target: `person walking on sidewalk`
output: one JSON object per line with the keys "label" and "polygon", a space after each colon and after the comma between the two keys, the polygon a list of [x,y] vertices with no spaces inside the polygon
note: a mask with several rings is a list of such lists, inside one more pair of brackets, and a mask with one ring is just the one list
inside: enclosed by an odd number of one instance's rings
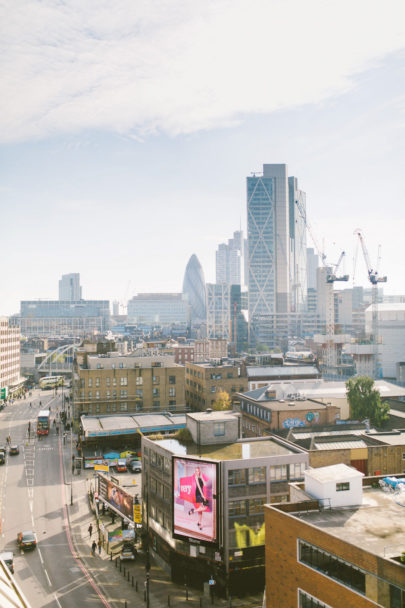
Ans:
{"label": "person walking on sidewalk", "polygon": [[90,524],[88,528],[89,536],[91,539],[92,535],[93,527],[91,523]]}
{"label": "person walking on sidewalk", "polygon": [[98,552],[100,556],[101,554],[102,542],[101,537],[100,537],[98,541]]}
{"label": "person walking on sidewalk", "polygon": [[91,549],[92,555],[95,556],[95,552],[97,547],[97,544],[95,540],[94,539],[91,547]]}

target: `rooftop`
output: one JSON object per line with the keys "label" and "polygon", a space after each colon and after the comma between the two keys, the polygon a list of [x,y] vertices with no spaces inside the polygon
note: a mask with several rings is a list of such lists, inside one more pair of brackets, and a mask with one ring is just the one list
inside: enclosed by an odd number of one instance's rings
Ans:
{"label": "rooftop", "polygon": [[186,416],[182,414],[177,415],[165,414],[152,414],[104,416],[81,416],[81,422],[85,436],[85,438],[127,434],[133,434],[137,432],[157,432],[169,430],[175,430],[186,427]]}
{"label": "rooftop", "polygon": [[96,370],[103,369],[133,369],[137,367],[142,368],[151,368],[153,363],[160,363],[155,368],[165,368],[182,367],[182,366],[174,362],[174,357],[169,355],[155,356],[122,356],[117,353],[115,356],[88,356],[87,363],[87,368],[91,370],[98,369]]}
{"label": "rooftop", "polygon": [[225,410],[221,411],[215,410],[211,411],[207,410],[202,412],[196,412],[188,413],[187,416],[192,419],[198,421],[219,421],[228,420],[231,418],[236,418],[240,416],[240,414],[236,413],[231,410]]}
{"label": "rooftop", "polygon": [[312,468],[305,471],[305,475],[314,479],[320,482],[327,482],[342,479],[347,479],[359,477],[364,477],[364,474],[359,471],[353,467],[340,463],[341,464],[329,465],[324,467]]}
{"label": "rooftop", "polygon": [[403,548],[403,540],[405,536],[405,493],[402,494],[402,502],[400,497],[387,493],[382,490],[364,486],[362,504],[356,507],[334,508],[329,510],[302,512],[298,515],[301,520],[318,528],[326,530],[330,534],[344,541],[361,547],[367,551],[382,557],[392,557],[400,554],[400,544]]}
{"label": "rooftop", "polygon": [[174,439],[155,440],[154,443],[172,452],[173,454],[183,456],[196,456],[220,461],[229,460],[238,460],[258,458],[273,456],[283,456],[302,453],[299,449],[291,449],[279,441],[273,438],[266,438],[253,441],[238,441],[232,444],[210,445],[182,444]]}
{"label": "rooftop", "polygon": [[320,373],[316,366],[310,365],[287,365],[285,366],[249,366],[246,368],[248,377],[251,378],[266,376],[270,377],[279,376],[313,376],[315,375],[319,377]]}

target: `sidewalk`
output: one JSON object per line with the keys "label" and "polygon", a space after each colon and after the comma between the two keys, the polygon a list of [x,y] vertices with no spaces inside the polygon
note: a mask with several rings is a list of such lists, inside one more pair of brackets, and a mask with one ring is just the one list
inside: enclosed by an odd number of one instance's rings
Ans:
{"label": "sidewalk", "polygon": [[[146,602],[144,597],[146,576],[144,554],[139,551],[137,559],[133,562],[122,562],[113,556],[113,560],[102,547],[100,556],[97,549],[94,558],[91,554],[91,543],[98,540],[96,519],[90,508],[88,497],[88,482],[86,478],[86,472],[82,471],[80,476],[73,476],[73,507],[69,503],[67,507],[73,543],[79,557],[91,574],[110,604],[111,608],[132,608],[146,606]],[[151,560],[149,595],[149,608],[208,608],[212,606],[240,608],[260,608],[262,604],[262,596],[258,595],[248,598],[232,598],[232,601],[215,597],[213,604],[209,598],[203,596],[202,591],[194,589],[187,589],[188,599],[186,599],[186,590],[184,586],[177,585],[171,581],[168,575]],[[110,516],[106,515],[99,517],[106,529],[111,532],[120,527],[116,522],[113,526]],[[65,452],[65,463],[70,466],[70,452],[68,458]],[[88,529],[91,522],[93,529],[91,539]]]}

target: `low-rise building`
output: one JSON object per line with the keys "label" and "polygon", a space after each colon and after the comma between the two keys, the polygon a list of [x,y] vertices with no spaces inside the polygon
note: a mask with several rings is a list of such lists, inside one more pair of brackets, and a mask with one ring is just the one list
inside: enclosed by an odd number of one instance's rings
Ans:
{"label": "low-rise building", "polygon": [[298,395],[289,394],[287,399],[277,399],[277,392],[272,385],[243,393],[237,395],[240,405],[240,409],[243,416],[242,425],[244,436],[259,436],[277,430],[298,427],[309,427],[320,424],[334,424],[340,417],[340,411],[338,407],[315,400],[302,398]]}
{"label": "low-rise building", "polygon": [[114,353],[109,356],[87,356],[80,358],[80,352],[76,361],[73,379],[73,391],[74,415],[77,419],[81,414],[104,414],[132,412],[169,410],[174,411],[184,411],[185,407],[184,380],[184,367],[175,363],[173,357],[167,356],[146,357],[118,356]]}
{"label": "low-rise building", "polygon": [[142,487],[144,522],[150,549],[160,565],[164,567],[175,581],[201,587],[213,576],[218,593],[232,595],[238,593],[262,590],[264,583],[264,504],[289,500],[289,481],[302,479],[309,460],[306,452],[289,444],[280,438],[273,437],[245,440],[239,438],[240,428],[239,415],[232,412],[207,412],[187,413],[187,426],[192,439],[185,442],[174,438],[158,440],[142,436],[142,456],[143,464]]}
{"label": "low-rise building", "polygon": [[248,380],[248,386],[249,390],[252,390],[265,387],[274,381],[294,381],[314,379],[321,379],[321,373],[315,365],[271,365],[269,366],[246,366],[246,372]]}
{"label": "low-rise building", "polygon": [[244,372],[244,368],[239,361],[227,360],[217,364],[211,362],[199,363],[187,363],[185,367],[185,393],[186,403],[189,408],[197,411],[211,408],[215,402],[220,392],[225,391],[232,398],[239,392],[247,389],[247,378]]}
{"label": "low-rise building", "polygon": [[344,606],[348,608],[365,608],[379,606],[386,608],[402,608],[405,604],[404,566],[400,561],[405,535],[405,492],[397,496],[382,490],[374,478],[362,479],[362,474],[344,465],[307,470],[305,488],[291,488],[291,504],[265,505],[266,538],[266,604],[267,608],[294,606],[301,608],[326,608]]}

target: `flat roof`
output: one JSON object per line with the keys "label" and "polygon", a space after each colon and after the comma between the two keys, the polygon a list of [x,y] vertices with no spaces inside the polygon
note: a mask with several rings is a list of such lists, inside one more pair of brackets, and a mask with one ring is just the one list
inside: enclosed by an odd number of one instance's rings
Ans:
{"label": "flat roof", "polygon": [[175,430],[186,427],[186,418],[185,414],[170,414],[166,413],[156,414],[152,414],[97,416],[81,416],[81,423],[86,438],[119,435],[127,435],[139,432],[145,433]]}
{"label": "flat roof", "polygon": [[240,416],[240,412],[233,412],[232,410],[228,410],[220,411],[216,410],[211,412],[206,411],[200,412],[196,412],[188,413],[187,416],[192,419],[199,421],[216,421],[220,420],[220,421],[232,419],[232,418],[236,419]]}
{"label": "flat roof", "polygon": [[399,555],[403,548],[403,540],[405,536],[405,492],[398,496],[370,487],[364,487],[362,504],[354,507],[334,508],[329,510],[300,512],[298,517],[303,521],[326,531],[329,534],[381,557],[391,557]]}
{"label": "flat roof", "polygon": [[331,465],[323,467],[308,469],[305,471],[305,475],[320,482],[327,482],[336,480],[353,478],[360,477],[364,477],[364,474],[352,467],[341,463],[339,464]]}
{"label": "flat roof", "polygon": [[164,448],[176,455],[185,456],[196,456],[220,461],[249,459],[276,456],[283,456],[297,454],[304,454],[305,452],[299,449],[291,449],[271,437],[254,441],[242,441],[229,444],[199,445],[194,444],[182,444],[174,439],[166,439],[153,441],[155,444]]}
{"label": "flat roof", "polygon": [[309,376],[320,375],[320,373],[316,366],[308,365],[289,365],[285,366],[247,366],[247,377],[250,378],[265,376],[271,377],[272,376],[295,376],[293,375]]}
{"label": "flat roof", "polygon": [[343,440],[338,441],[324,441],[314,442],[314,449],[319,450],[347,449],[368,448],[368,443],[362,439],[354,440],[355,439],[349,440],[351,439]]}
{"label": "flat roof", "polygon": [[372,438],[375,439],[384,444],[395,445],[405,445],[405,429],[399,429],[391,432],[371,433]]}
{"label": "flat roof", "polygon": [[[142,356],[122,356],[118,355],[113,357],[105,356],[89,355],[87,358],[87,367],[80,366],[82,370],[95,370],[100,371],[100,369],[115,369],[119,371],[119,369],[133,369],[137,367],[142,368],[149,368],[153,367],[153,369],[177,367],[184,367],[174,362],[174,356],[170,355]],[[153,366],[152,363],[159,363],[159,366]],[[97,367],[98,365],[102,365],[102,367]]]}

